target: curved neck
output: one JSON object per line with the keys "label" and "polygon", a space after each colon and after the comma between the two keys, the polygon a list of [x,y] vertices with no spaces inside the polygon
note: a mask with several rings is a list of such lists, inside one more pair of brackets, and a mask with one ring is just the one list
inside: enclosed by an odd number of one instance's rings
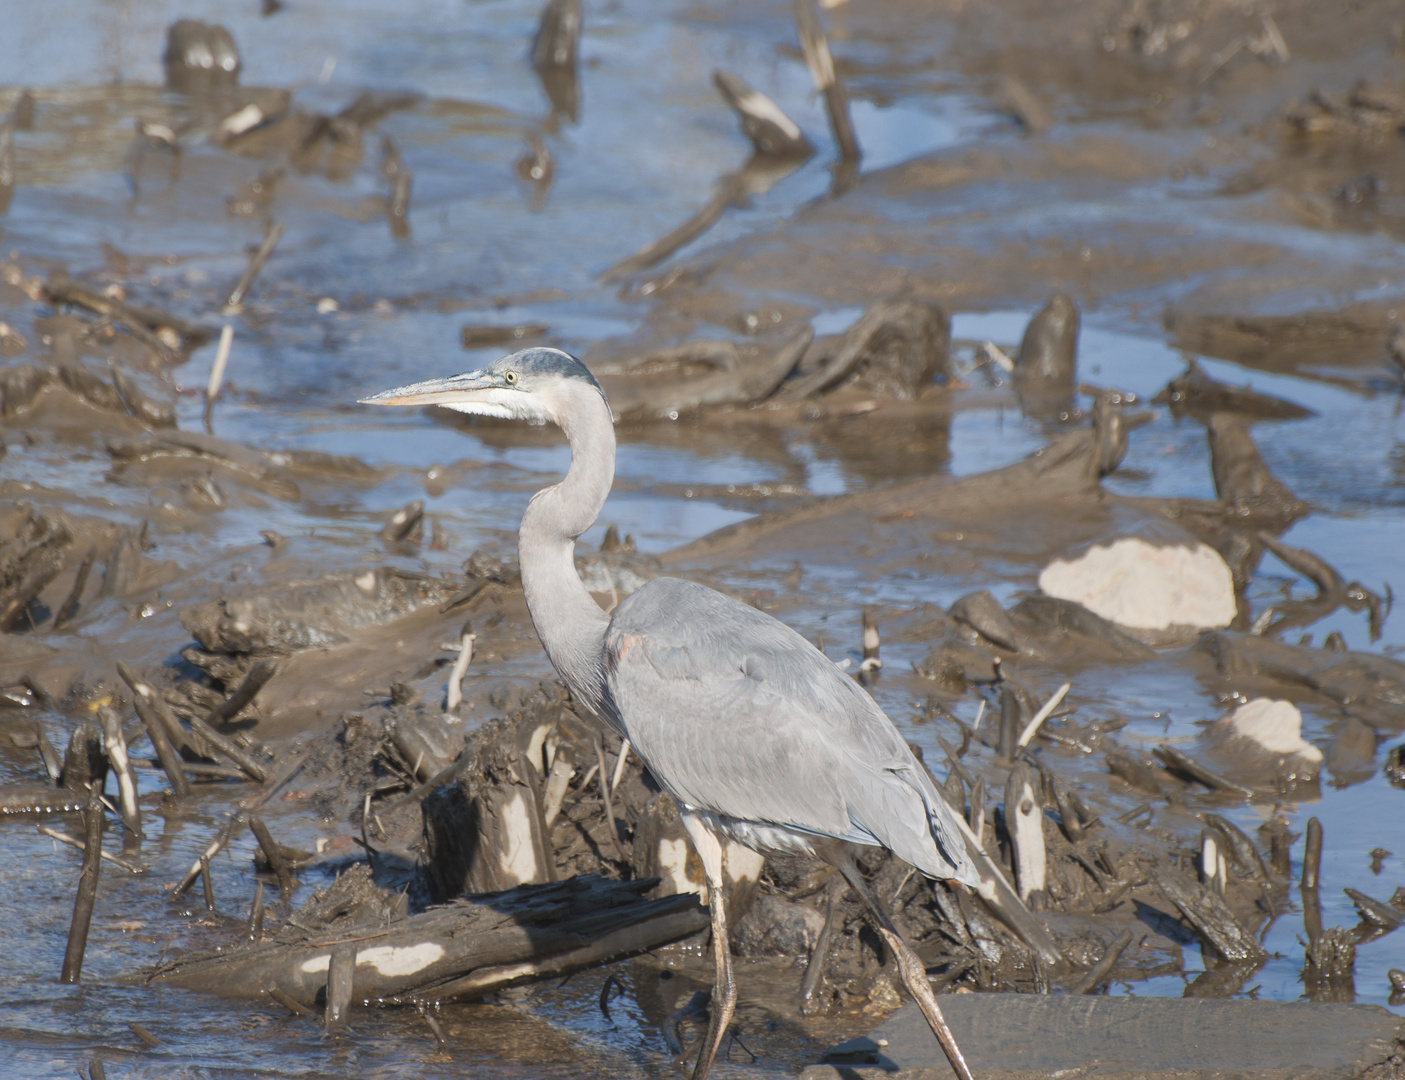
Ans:
{"label": "curved neck", "polygon": [[610,490],[614,475],[615,437],[608,406],[597,390],[580,384],[567,384],[551,406],[552,419],[565,431],[571,450],[571,464],[564,481],[537,492],[524,513],[519,533],[519,560],[525,597],[532,621],[549,659],[574,696],[604,719],[603,653],[608,617],[589,594],[574,567],[574,540],[595,522]]}

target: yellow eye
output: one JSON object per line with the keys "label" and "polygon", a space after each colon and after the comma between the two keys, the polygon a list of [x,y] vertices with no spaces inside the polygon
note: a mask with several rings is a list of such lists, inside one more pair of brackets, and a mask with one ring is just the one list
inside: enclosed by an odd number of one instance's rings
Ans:
{"label": "yellow eye", "polygon": [[510,385],[515,385],[518,379],[518,374],[514,371],[508,371],[503,374],[504,381]]}

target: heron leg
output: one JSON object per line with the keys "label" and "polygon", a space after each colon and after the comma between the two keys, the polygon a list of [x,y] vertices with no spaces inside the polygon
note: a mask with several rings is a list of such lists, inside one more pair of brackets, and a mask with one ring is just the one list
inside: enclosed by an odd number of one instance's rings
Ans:
{"label": "heron leg", "polygon": [[902,980],[923,1013],[957,1076],[963,1080],[973,1080],[972,1075],[936,1000],[924,965],[899,934],[889,915],[865,882],[851,854],[846,852],[836,862],[837,867],[877,921],[879,933],[896,958]]}
{"label": "heron leg", "polygon": [[814,1015],[823,1011],[824,1006],[818,995],[821,985],[837,918],[838,897],[843,888],[842,879],[835,876],[826,887],[827,900],[825,921],[811,954],[802,984],[800,1010],[803,1016]]}
{"label": "heron leg", "polygon": [[692,1076],[692,1080],[705,1080],[734,1014],[737,992],[731,962],[725,910],[722,847],[719,838],[692,814],[684,811],[679,816],[702,863],[708,884],[716,978],[712,997],[711,1020]]}

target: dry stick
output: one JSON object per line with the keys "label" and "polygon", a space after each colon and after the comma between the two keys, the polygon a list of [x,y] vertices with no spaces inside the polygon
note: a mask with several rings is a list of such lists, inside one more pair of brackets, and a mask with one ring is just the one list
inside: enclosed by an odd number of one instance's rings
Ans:
{"label": "dry stick", "polygon": [[973,834],[978,838],[983,838],[985,819],[985,782],[984,777],[979,777],[971,789],[970,799],[969,825]]}
{"label": "dry stick", "polygon": [[466,623],[461,634],[459,653],[452,667],[448,681],[446,705],[447,711],[452,712],[462,703],[462,683],[472,659],[473,653],[473,646],[476,636],[472,631],[470,625]]}
{"label": "dry stick", "polygon": [[973,732],[979,729],[981,723],[988,704],[983,697],[980,701],[977,714],[972,724],[971,729]]}
{"label": "dry stick", "polygon": [[204,898],[207,911],[213,913],[215,906],[209,855],[203,853],[200,858],[201,876]]}
{"label": "dry stick", "polygon": [[257,882],[254,897],[252,903],[246,929],[246,937],[251,942],[259,942],[263,936],[264,912],[264,887],[263,882]]}
{"label": "dry stick", "polygon": [[181,738],[180,727],[152,686],[141,679],[121,660],[116,665],[119,674],[136,696],[134,704],[177,798],[189,797],[191,790],[182,768],[182,762],[172,742]]}
{"label": "dry stick", "polygon": [[1209,769],[1174,747],[1164,744],[1154,749],[1153,753],[1169,770],[1182,773],[1210,788],[1235,794],[1246,799],[1255,798],[1258,793],[1251,788],[1243,785]]}
{"label": "dry stick", "polygon": [[121,720],[112,708],[104,706],[97,709],[97,716],[103,730],[105,746],[110,765],[117,776],[121,817],[125,826],[138,838],[143,837],[134,774],[123,735]]}
{"label": "dry stick", "polygon": [[718,220],[729,205],[743,193],[744,189],[737,176],[724,176],[712,198],[694,215],[677,227],[640,251],[622,260],[602,273],[601,280],[606,281],[614,280],[653,266],[702,234]]}
{"label": "dry stick", "polygon": [[53,630],[62,629],[69,619],[76,611],[96,556],[96,547],[89,547],[80,564],[72,588],[57,610],[54,621]]}
{"label": "dry stick", "polygon": [[848,96],[843,83],[837,76],[826,36],[820,24],[813,0],[795,0],[794,7],[798,33],[807,66],[811,73],[817,90],[824,95],[831,127],[840,152],[841,161],[848,164],[857,164],[862,155],[850,119]]}
{"label": "dry stick", "polygon": [[281,898],[286,899],[291,896],[293,884],[291,873],[277,845],[266,825],[260,817],[251,815],[249,819],[249,826],[273,871],[278,878]]}
{"label": "dry stick", "polygon": [[610,789],[606,777],[606,767],[602,741],[597,737],[594,743],[599,769],[598,774],[599,785],[606,815],[607,831],[617,858],[622,863],[629,862],[626,858],[620,841],[613,811]]}
{"label": "dry stick", "polygon": [[249,288],[276,246],[284,231],[284,226],[276,223],[269,230],[259,248],[250,261],[244,273],[230,294],[223,309],[223,314],[235,314],[242,310],[242,302]]}
{"label": "dry stick", "polygon": [[1016,749],[1021,749],[1028,745],[1042,724],[1063,700],[1071,687],[1070,683],[1064,682],[1044,704],[1025,727],[1018,737],[1016,744]]}
{"label": "dry stick", "polygon": [[1225,894],[1227,886],[1227,865],[1223,850],[1222,837],[1213,829],[1202,830],[1201,867],[1202,883],[1214,889],[1221,895]]}
{"label": "dry stick", "polygon": [[[86,851],[86,843],[78,838],[43,825],[38,825],[38,831],[54,839],[74,847],[82,851]],[[134,874],[146,873],[146,868],[105,851],[100,852],[102,858]]]}
{"label": "dry stick", "polygon": [[262,783],[268,778],[265,769],[250,755],[231,740],[221,735],[197,716],[190,716],[191,730],[203,738],[217,751],[232,762],[246,775],[257,782]]}
{"label": "dry stick", "polygon": [[134,703],[139,717],[155,750],[161,766],[171,784],[172,790],[177,799],[189,797],[191,788],[183,770],[184,764],[172,745],[164,726],[148,701],[139,696]]}
{"label": "dry stick", "polygon": [[1130,930],[1124,929],[1109,945],[1100,959],[1069,992],[1072,996],[1090,994],[1110,973],[1120,956],[1131,943],[1132,935]]}
{"label": "dry stick", "polygon": [[420,1015],[426,1022],[435,1036],[437,1041],[438,1047],[442,1050],[447,1044],[447,1040],[437,1020],[429,1011],[427,1007],[420,1012]]}
{"label": "dry stick", "polygon": [[53,784],[58,784],[62,775],[62,759],[53,746],[37,716],[34,723],[38,749],[47,774]]}
{"label": "dry stick", "polygon": [[1306,836],[1300,889],[1303,909],[1304,925],[1310,943],[1314,945],[1322,933],[1322,919],[1319,886],[1320,867],[1323,843],[1323,830],[1319,820],[1314,817],[1309,819],[1306,828]]}
{"label": "dry stick", "polygon": [[1020,696],[1012,685],[1006,684],[1000,690],[1000,717],[997,742],[997,756],[1003,761],[1013,761],[1016,753],[1020,722],[1023,712]]}
{"label": "dry stick", "polygon": [[610,790],[613,795],[622,779],[631,747],[630,740],[624,739],[622,744],[610,784]]}
{"label": "dry stick", "polygon": [[106,296],[80,284],[55,275],[45,285],[45,292],[50,303],[78,305],[125,327],[130,335],[151,350],[167,365],[178,365],[188,359],[183,352],[168,345],[156,332],[158,325],[167,325],[187,341],[202,340],[206,335],[204,328],[191,326],[182,320],[159,313],[134,307]]}
{"label": "dry stick", "polygon": [[269,988],[266,992],[270,998],[286,1008],[296,1016],[309,1016],[314,1015],[314,1011],[299,1003],[285,992],[276,988]]}
{"label": "dry stick", "polygon": [[[231,766],[198,762],[181,761],[179,765],[180,771],[192,778],[229,779],[247,782],[250,777],[242,770]],[[164,768],[158,759],[134,759],[134,764],[144,764],[153,769]]]}
{"label": "dry stick", "polygon": [[570,780],[574,774],[575,766],[572,756],[564,747],[558,747],[547,778],[543,793],[543,823],[550,828],[560,813]]}
{"label": "dry stick", "polygon": [[60,982],[71,984],[79,982],[100,875],[102,837],[105,820],[99,793],[94,785],[90,790],[84,814],[85,834],[84,858],[65,955],[62,966]]}
{"label": "dry stick", "polygon": [[862,613],[862,658],[860,670],[870,672],[883,666],[880,657],[880,637],[875,618],[871,610],[865,608]]}
{"label": "dry stick", "polygon": [[218,727],[235,718],[253,699],[263,687],[278,672],[277,663],[269,658],[255,664],[229,697],[215,706],[204,720],[210,727]]}
{"label": "dry stick", "polygon": [[220,390],[231,349],[233,336],[233,326],[227,323],[221,331],[216,354],[210,373],[203,415],[203,423],[207,433],[213,434],[212,415],[214,401]]}
{"label": "dry stick", "polygon": [[216,837],[210,842],[201,857],[197,859],[172,890],[172,896],[179,896],[189,889],[197,877],[201,875],[203,867],[208,864],[208,860],[220,851],[245,816],[243,813],[236,813]]}

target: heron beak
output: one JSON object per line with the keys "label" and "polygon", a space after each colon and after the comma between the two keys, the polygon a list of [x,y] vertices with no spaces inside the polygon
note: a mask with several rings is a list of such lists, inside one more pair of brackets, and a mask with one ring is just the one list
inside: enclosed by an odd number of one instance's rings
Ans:
{"label": "heron beak", "polygon": [[485,392],[501,388],[501,381],[484,371],[479,370],[445,378],[428,380],[385,391],[364,399],[359,399],[359,403],[394,406],[422,406],[429,405],[450,407],[483,401]]}

